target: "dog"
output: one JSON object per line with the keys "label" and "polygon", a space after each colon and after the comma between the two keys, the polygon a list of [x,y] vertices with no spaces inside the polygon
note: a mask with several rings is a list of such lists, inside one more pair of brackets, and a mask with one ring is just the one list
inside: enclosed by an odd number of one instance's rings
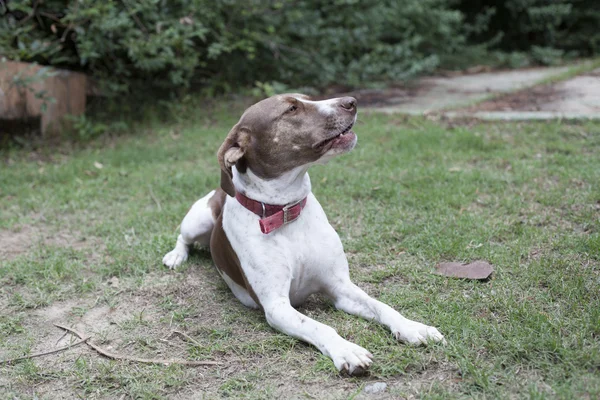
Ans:
{"label": "dog", "polygon": [[315,101],[302,94],[282,94],[267,98],[249,107],[228,134],[217,154],[221,172],[221,186],[196,202],[183,219],[175,248],[164,256],[163,263],[171,269],[178,267],[187,259],[190,247],[195,243],[208,246],[218,271],[237,299],[247,307],[262,309],[270,326],[284,333],[309,343],[331,358],[336,368],[351,375],[364,374],[372,363],[372,354],[362,347],[343,339],[335,330],[300,313],[294,307],[300,305],[313,293],[321,293],[331,299],[337,309],[380,323],[388,327],[396,339],[411,344],[446,341],[436,328],[406,318],[389,306],[371,297],[350,281],[348,264],[340,238],[328,221],[323,209],[311,191],[311,182],[307,171],[312,165],[325,164],[333,158],[351,151],[357,143],[357,136],[352,130],[357,118],[357,102],[352,96]]}

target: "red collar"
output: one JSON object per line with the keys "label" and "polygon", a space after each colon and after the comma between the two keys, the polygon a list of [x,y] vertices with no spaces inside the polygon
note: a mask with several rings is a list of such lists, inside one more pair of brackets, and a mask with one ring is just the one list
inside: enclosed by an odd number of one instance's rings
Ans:
{"label": "red collar", "polygon": [[247,209],[261,217],[259,223],[262,233],[267,234],[280,227],[295,220],[299,217],[302,210],[305,206],[307,201],[306,197],[303,199],[296,202],[284,206],[278,205],[270,205],[249,198],[239,192],[236,192],[236,198],[239,203]]}

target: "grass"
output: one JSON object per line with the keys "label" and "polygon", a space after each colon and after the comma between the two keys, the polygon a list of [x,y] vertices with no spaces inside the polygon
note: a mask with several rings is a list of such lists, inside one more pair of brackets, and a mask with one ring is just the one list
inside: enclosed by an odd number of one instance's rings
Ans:
{"label": "grass", "polygon": [[570,67],[563,73],[551,76],[535,84],[538,85],[555,83],[576,77],[576,76],[591,72],[599,68],[600,68],[600,58],[594,58],[587,60],[583,61]]}
{"label": "grass", "polygon": [[[438,327],[447,337],[449,345],[414,348],[397,343],[383,327],[339,312],[320,297],[312,298],[300,311],[334,327],[344,337],[369,349],[376,357],[369,378],[339,377],[331,361],[309,346],[272,330],[259,312],[249,311],[236,301],[219,278],[206,251],[197,250],[183,268],[173,272],[161,267],[162,256],[173,246],[178,223],[193,201],[219,184],[215,151],[240,112],[223,106],[206,111],[185,110],[193,118],[175,125],[157,122],[138,127],[134,136],[96,140],[80,148],[15,149],[2,152],[0,236],[5,243],[0,264],[0,359],[52,349],[63,335],[51,322],[70,324],[92,334],[96,343],[128,355],[218,360],[224,363],[219,367],[192,368],[109,361],[81,346],[64,353],[0,367],[0,397],[39,398],[137,398],[198,397],[263,398],[280,397],[355,398],[374,380],[388,383],[388,396],[415,398],[600,398],[600,123],[494,123],[448,127],[422,119],[372,114],[361,118],[356,128],[360,143],[352,153],[310,172],[314,190],[344,242],[354,280],[369,292],[410,317]],[[496,267],[492,280],[485,282],[446,279],[431,273],[439,261],[468,261],[485,259]],[[196,343],[186,342],[168,334],[176,329],[186,332]]]}

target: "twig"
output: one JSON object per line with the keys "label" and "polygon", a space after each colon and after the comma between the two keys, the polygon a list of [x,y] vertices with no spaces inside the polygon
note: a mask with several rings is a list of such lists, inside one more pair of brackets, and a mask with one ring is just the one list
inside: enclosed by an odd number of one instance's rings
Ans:
{"label": "twig", "polygon": [[[38,5],[38,1],[35,1],[33,5],[33,7],[31,13],[26,16],[26,17],[19,21],[19,24],[23,24],[35,16],[36,16],[36,13]],[[8,9],[7,4],[3,4],[5,9],[8,11]]]}
{"label": "twig", "polygon": [[[86,341],[87,346],[88,345],[100,354],[108,358],[116,360],[124,360],[143,363],[160,364],[177,364],[194,366],[209,365],[221,365],[221,363],[213,361],[192,361],[172,359],[149,359],[126,356],[109,352],[94,344],[90,341]],[[56,324],[53,324],[59,328],[68,331],[82,338],[85,336],[83,334],[71,328]]]}
{"label": "twig", "polygon": [[148,30],[146,27],[137,16],[135,11],[132,11],[127,1],[123,0],[123,3],[127,9],[129,14],[137,25],[140,30],[142,30],[148,37]]}
{"label": "twig", "polygon": [[57,346],[60,341],[69,333],[65,331],[61,337],[56,341],[55,346]]}
{"label": "twig", "polygon": [[153,190],[151,185],[148,184],[148,186],[150,194],[151,197],[156,204],[158,208],[159,211],[162,211],[162,209],[161,205],[159,201],[154,194]]}
{"label": "twig", "polygon": [[78,335],[82,339],[75,343],[50,351],[38,353],[30,355],[17,358],[10,359],[4,360],[0,360],[0,364],[10,364],[14,362],[43,356],[52,354],[71,349],[72,348],[87,341],[91,338]]}
{"label": "twig", "polygon": [[[61,42],[65,42],[66,39],[68,34],[73,28],[73,21],[69,22],[60,40]],[[77,12],[79,7],[79,3],[77,1],[75,4],[75,8],[73,12],[75,15]]]}
{"label": "twig", "polygon": [[62,19],[60,19],[54,15],[46,12],[40,12],[39,14],[42,16],[44,16],[58,23],[62,26],[65,26],[61,20]]}
{"label": "twig", "polygon": [[173,330],[167,337],[167,338],[170,337],[175,334],[179,335],[185,339],[185,340],[198,346],[201,347],[202,345],[194,339],[185,333],[177,330]]}

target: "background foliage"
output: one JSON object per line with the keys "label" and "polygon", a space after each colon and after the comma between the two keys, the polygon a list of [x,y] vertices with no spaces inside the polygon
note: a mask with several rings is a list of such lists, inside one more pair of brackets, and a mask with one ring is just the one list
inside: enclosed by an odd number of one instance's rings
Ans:
{"label": "background foliage", "polygon": [[507,53],[512,53],[514,58],[520,53],[528,52],[535,61],[542,64],[552,64],[565,57],[591,56],[600,53],[600,6],[597,0],[461,0],[458,7],[465,17],[467,24],[478,24],[480,31],[470,37],[470,44],[481,43],[493,43],[492,48],[501,50]]}
{"label": "background foliage", "polygon": [[584,56],[600,52],[600,13],[592,0],[407,0],[403,1],[351,0],[270,0],[106,0],[0,0],[0,54],[10,59],[36,62],[85,71],[96,77],[115,93],[150,87],[170,90],[199,85],[213,92],[231,91],[239,86],[277,85],[279,81],[288,86],[364,85],[368,83],[402,80],[441,67],[463,66],[464,62],[482,62],[490,51],[519,52],[514,58],[495,57],[498,62],[512,64],[528,62],[522,52],[529,52],[537,62],[552,63],[564,56]]}

